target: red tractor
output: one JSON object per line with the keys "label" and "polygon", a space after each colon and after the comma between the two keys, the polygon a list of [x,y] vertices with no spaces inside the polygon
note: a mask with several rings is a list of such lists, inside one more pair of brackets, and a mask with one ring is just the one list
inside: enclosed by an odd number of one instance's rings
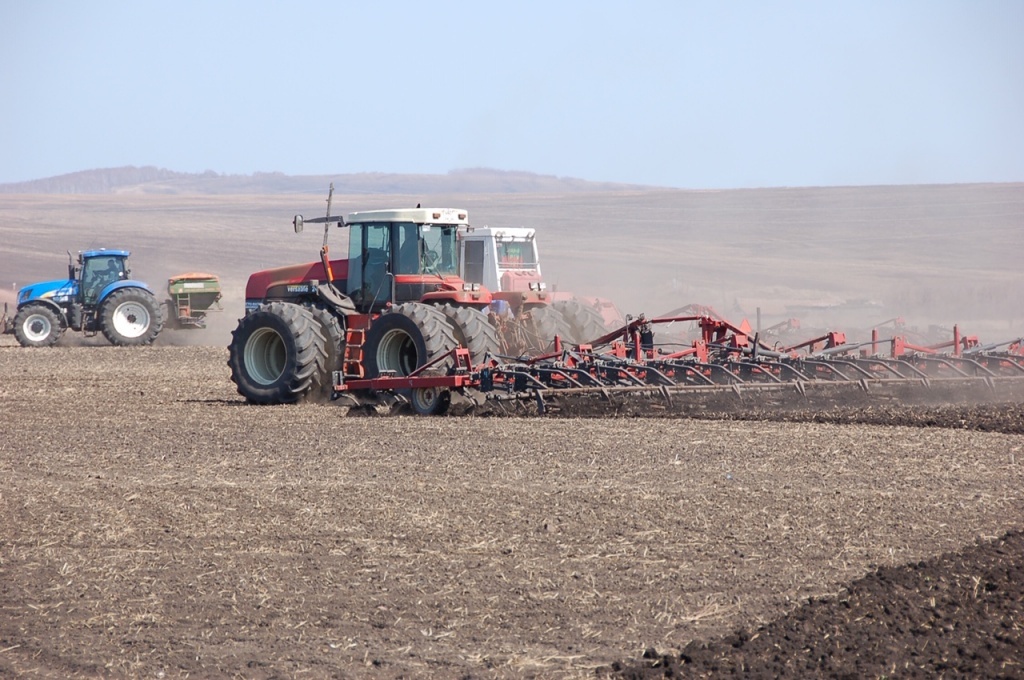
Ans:
{"label": "red tractor", "polygon": [[[296,215],[293,226],[298,233],[306,223],[324,223],[325,235],[320,261],[283,267],[252,273],[246,287],[246,314],[233,332],[228,363],[239,393],[251,402],[270,404],[293,402],[308,396],[327,396],[340,381],[407,375],[461,345],[475,367],[490,356],[527,351],[544,351],[567,324],[552,306],[544,290],[526,292],[513,323],[506,323],[501,310],[492,308],[492,293],[478,283],[469,283],[460,278],[460,236],[469,226],[466,210],[424,208],[354,212],[346,218],[328,216],[309,220]],[[326,232],[334,222],[348,230],[348,251],[346,259],[329,259]]]}

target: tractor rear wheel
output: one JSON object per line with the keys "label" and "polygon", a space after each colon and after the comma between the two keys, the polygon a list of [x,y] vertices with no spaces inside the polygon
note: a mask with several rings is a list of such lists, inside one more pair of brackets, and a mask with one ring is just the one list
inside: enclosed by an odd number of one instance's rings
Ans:
{"label": "tractor rear wheel", "polygon": [[17,312],[14,321],[14,330],[16,338],[23,347],[43,347],[52,346],[61,336],[64,330],[60,319],[55,311],[49,307],[42,304],[31,304],[24,307]]}
{"label": "tractor rear wheel", "polygon": [[574,343],[588,343],[607,334],[608,330],[605,325],[601,313],[595,308],[576,299],[558,301],[553,304],[554,308],[560,311],[572,330]]}
{"label": "tractor rear wheel", "polygon": [[311,395],[320,384],[316,376],[324,374],[327,360],[327,352],[320,325],[308,309],[292,303],[274,302],[261,306],[255,311],[242,318],[232,334],[228,363],[238,392],[250,402],[260,404],[293,403]]}
{"label": "tractor rear wheel", "polygon": [[149,345],[153,342],[163,327],[162,309],[153,295],[144,289],[130,287],[116,290],[107,296],[101,307],[100,316],[100,326],[104,335],[111,344],[121,346]]}
{"label": "tractor rear wheel", "polygon": [[373,320],[366,334],[363,354],[366,378],[380,377],[382,371],[391,371],[398,376],[405,376],[432,360],[454,349],[457,344],[452,327],[438,308],[420,303],[412,302],[394,306]]}
{"label": "tractor rear wheel", "polygon": [[575,341],[571,328],[566,320],[558,310],[550,306],[533,307],[527,312],[529,316],[527,323],[529,331],[529,350],[541,354],[553,351],[554,347],[554,338],[556,334],[562,341],[571,343]]}
{"label": "tractor rear wheel", "polygon": [[446,304],[440,308],[453,328],[456,341],[465,348],[469,350],[472,364],[475,367],[484,362],[488,354],[497,355],[501,353],[501,347],[498,337],[498,330],[489,322],[487,314],[477,309],[469,307],[458,307],[450,304]]}

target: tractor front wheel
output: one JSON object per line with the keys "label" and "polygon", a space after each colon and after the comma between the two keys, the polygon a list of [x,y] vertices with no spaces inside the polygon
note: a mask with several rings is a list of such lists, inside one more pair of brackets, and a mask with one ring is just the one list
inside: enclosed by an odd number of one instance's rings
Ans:
{"label": "tractor front wheel", "polygon": [[111,293],[102,304],[100,316],[100,326],[104,335],[111,344],[121,346],[149,345],[154,341],[163,326],[162,309],[152,294],[142,288],[121,288]]}
{"label": "tractor front wheel", "polygon": [[326,356],[323,369],[314,376],[314,387],[310,394],[311,397],[318,395],[320,400],[325,402],[330,400],[333,392],[333,372],[342,368],[345,340],[345,332],[343,326],[343,320],[327,309],[311,305],[307,307],[314,320],[319,326],[320,333],[324,338]]}
{"label": "tractor front wheel", "polygon": [[314,396],[328,362],[328,354],[320,324],[308,309],[292,303],[274,302],[262,306],[241,319],[232,334],[228,363],[238,392],[250,402],[260,404],[292,403],[308,396]]}
{"label": "tractor front wheel", "polygon": [[17,312],[14,321],[14,330],[16,338],[23,347],[43,347],[52,346],[61,336],[64,329],[56,312],[49,307],[41,304],[32,304],[24,307]]}

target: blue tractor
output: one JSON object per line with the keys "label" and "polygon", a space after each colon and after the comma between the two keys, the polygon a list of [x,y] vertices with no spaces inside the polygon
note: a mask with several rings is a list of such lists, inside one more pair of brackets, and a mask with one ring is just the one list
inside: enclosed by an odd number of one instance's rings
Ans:
{"label": "blue tractor", "polygon": [[54,345],[68,328],[91,336],[101,332],[111,344],[122,346],[151,344],[162,329],[164,321],[162,310],[152,291],[145,283],[131,279],[128,264],[129,251],[100,249],[80,252],[76,264],[69,253],[68,278],[36,283],[22,288],[18,293],[17,310],[12,323],[5,324],[4,332],[13,332],[23,347],[44,347]]}

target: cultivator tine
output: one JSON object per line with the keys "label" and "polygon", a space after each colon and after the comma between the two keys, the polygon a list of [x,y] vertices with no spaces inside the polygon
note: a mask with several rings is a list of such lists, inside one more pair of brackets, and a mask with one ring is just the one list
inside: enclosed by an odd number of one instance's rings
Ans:
{"label": "cultivator tine", "polygon": [[541,390],[537,389],[539,390],[534,390],[534,397],[536,402],[537,410],[537,415],[544,415],[547,411],[546,404]]}

